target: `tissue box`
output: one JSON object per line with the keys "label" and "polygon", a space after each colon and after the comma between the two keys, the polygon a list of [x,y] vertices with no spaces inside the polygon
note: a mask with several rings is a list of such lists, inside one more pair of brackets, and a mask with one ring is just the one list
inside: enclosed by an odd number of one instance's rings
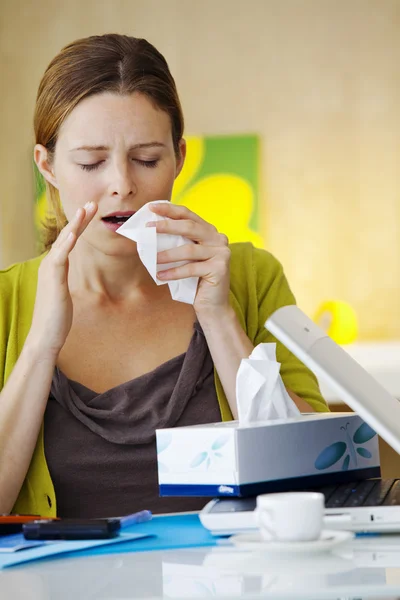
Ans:
{"label": "tissue box", "polygon": [[306,488],[380,476],[378,435],[355,413],[321,413],[304,415],[294,418],[240,425],[237,421],[156,430],[159,488],[160,496],[252,496],[262,493]]}

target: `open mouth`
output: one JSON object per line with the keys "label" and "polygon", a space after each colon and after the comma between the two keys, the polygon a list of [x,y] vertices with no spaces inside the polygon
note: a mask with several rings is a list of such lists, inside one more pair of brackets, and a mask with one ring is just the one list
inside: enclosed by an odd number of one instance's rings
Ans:
{"label": "open mouth", "polygon": [[101,219],[106,228],[110,230],[115,232],[120,227],[136,212],[134,211],[125,211],[127,212],[116,213],[106,216]]}
{"label": "open mouth", "polygon": [[113,224],[120,225],[124,224],[132,215],[127,216],[119,215],[114,215],[116,216],[103,217],[102,220],[107,223]]}

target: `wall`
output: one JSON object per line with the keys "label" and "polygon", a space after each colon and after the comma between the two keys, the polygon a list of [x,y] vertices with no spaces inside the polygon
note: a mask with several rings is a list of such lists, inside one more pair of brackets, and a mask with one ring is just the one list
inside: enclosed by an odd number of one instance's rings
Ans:
{"label": "wall", "polygon": [[31,123],[36,88],[47,63],[60,48],[73,39],[91,34],[115,31],[149,38],[167,57],[180,90],[189,134],[259,132],[264,140],[262,166],[266,243],[283,263],[300,305],[311,315],[321,300],[334,296],[350,302],[358,311],[362,339],[400,337],[400,180],[398,176],[400,153],[400,73],[398,62],[400,47],[400,4],[399,0],[249,0],[245,3],[235,0],[145,0],[115,0],[106,4],[91,0],[62,2],[3,0],[0,30],[0,56],[2,88],[7,92],[0,94],[1,241],[0,256],[3,266],[35,254],[35,239],[32,224],[32,188],[30,153],[33,142]]}

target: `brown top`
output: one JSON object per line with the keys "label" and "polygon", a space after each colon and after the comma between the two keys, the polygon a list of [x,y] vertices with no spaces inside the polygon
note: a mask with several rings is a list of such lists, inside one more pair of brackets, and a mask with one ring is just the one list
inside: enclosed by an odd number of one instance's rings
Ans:
{"label": "brown top", "polygon": [[99,394],[74,381],[68,379],[59,369],[55,370],[45,416],[45,452],[57,499],[57,515],[63,517],[102,517],[122,515],[149,508],[153,513],[198,510],[206,504],[208,498],[160,498],[158,494],[157,459],[154,429],[222,421],[215,389],[213,364],[204,335],[199,324],[195,322],[193,335],[187,352],[172,359],[146,374]]}

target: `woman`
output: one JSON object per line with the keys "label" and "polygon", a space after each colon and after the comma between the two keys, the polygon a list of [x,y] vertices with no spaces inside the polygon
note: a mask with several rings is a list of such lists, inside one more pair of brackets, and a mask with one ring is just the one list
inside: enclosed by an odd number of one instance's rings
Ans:
{"label": "woman", "polygon": [[[194,306],[172,300],[167,285],[156,286],[138,257],[135,243],[115,232],[122,222],[149,201],[170,200],[174,182],[185,160],[182,112],[174,82],[164,58],[147,41],[114,34],[81,39],[64,48],[49,65],[39,87],[35,115],[35,162],[45,179],[55,218],[47,224],[44,255],[13,267],[0,273],[0,405],[0,513],[15,512],[67,517],[91,517],[124,514],[145,508],[158,512],[199,509],[206,501],[201,498],[158,498],[155,440],[155,428],[228,420],[236,416],[235,379],[239,364],[259,342],[274,341],[263,326],[268,316],[279,306],[295,303],[279,263],[270,254],[246,244],[229,245],[226,237],[187,208],[166,203],[152,206],[154,213],[170,219],[148,223],[160,233],[181,234],[196,243],[159,253],[158,264],[189,260],[188,264],[159,273],[160,280],[167,281],[195,276],[200,278]],[[314,376],[279,343],[278,358],[284,383],[300,410],[327,411]]]}

